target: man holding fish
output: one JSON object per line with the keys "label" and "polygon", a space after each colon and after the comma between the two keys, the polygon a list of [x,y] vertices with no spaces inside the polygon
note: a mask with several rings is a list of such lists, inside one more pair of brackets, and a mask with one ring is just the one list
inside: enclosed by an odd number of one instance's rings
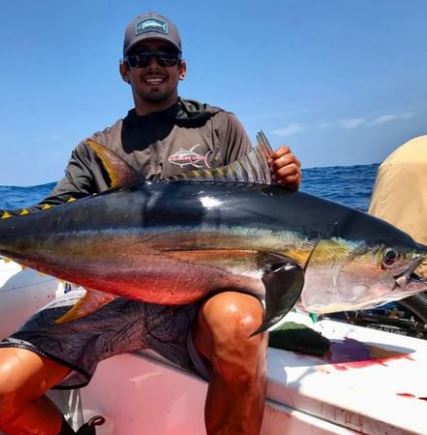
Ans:
{"label": "man holding fish", "polygon": [[[210,380],[205,411],[207,434],[254,435],[260,432],[264,406],[267,337],[265,333],[248,337],[263,321],[263,309],[257,297],[223,288],[219,292],[199,303],[171,306],[116,299],[86,317],[66,323],[55,322],[75,303],[76,296],[71,292],[38,313],[18,332],[0,344],[0,430],[8,434],[36,434],[53,435],[74,433],[55,406],[43,393],[59,384],[71,388],[87,385],[99,361],[115,354],[146,348],[152,349],[180,366],[198,373]],[[102,145],[120,158],[113,171],[108,170],[111,162],[88,145],[87,141],[80,143],[74,151],[67,167],[65,178],[58,183],[51,195],[42,202],[41,209],[132,183],[120,171],[120,165],[127,165],[148,180],[156,180],[174,176],[184,171],[225,166],[250,152],[252,146],[236,116],[219,108],[179,98],[177,90],[179,81],[185,78],[186,66],[182,56],[180,35],[173,23],[158,13],[139,15],[127,25],[120,71],[122,79],[131,86],[135,107],[127,116],[110,127],[93,135],[91,139]],[[301,177],[300,163],[288,148],[283,146],[270,156],[269,163],[274,181],[294,190],[298,189]],[[95,434],[96,420],[80,428],[78,434]]]}

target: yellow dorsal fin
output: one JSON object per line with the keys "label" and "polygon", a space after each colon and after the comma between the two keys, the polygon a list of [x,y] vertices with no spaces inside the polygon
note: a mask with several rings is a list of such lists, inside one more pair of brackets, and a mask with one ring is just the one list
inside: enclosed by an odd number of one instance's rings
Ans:
{"label": "yellow dorsal fin", "polygon": [[74,304],[73,307],[62,316],[54,322],[58,324],[61,324],[84,317],[97,310],[103,306],[110,302],[117,297],[113,295],[108,293],[101,292],[94,290],[88,289],[85,295]]}
{"label": "yellow dorsal fin", "polygon": [[198,169],[175,175],[167,178],[172,181],[187,180],[195,180],[199,181],[208,180],[213,180],[221,182],[240,182],[262,184],[272,184],[273,182],[271,173],[268,162],[268,159],[272,151],[264,134],[261,131],[257,136],[259,144],[251,152],[226,166],[216,168]]}
{"label": "yellow dorsal fin", "polygon": [[266,158],[269,158],[273,152],[272,148],[266,136],[262,130],[258,132],[256,136],[258,144],[258,147],[262,153]]}
{"label": "yellow dorsal fin", "polygon": [[136,171],[126,162],[114,152],[105,146],[89,138],[86,143],[91,150],[98,156],[107,172],[110,179],[110,188],[126,187],[130,187],[137,184],[143,180],[143,176]]}

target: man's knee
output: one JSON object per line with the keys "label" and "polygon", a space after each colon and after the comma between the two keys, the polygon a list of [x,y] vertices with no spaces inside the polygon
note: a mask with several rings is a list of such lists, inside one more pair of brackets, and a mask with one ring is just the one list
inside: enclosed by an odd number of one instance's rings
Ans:
{"label": "man's knee", "polygon": [[216,358],[232,360],[239,364],[247,358],[256,357],[260,354],[264,355],[266,346],[266,334],[260,334],[253,337],[249,337],[261,324],[263,317],[263,308],[259,300],[251,295],[234,292],[223,292],[212,297],[203,304],[200,310],[197,325],[194,332],[196,347],[207,357],[212,360]]}
{"label": "man's knee", "polygon": [[214,334],[218,331],[222,333],[232,331],[237,335],[242,334],[247,337],[259,326],[262,321],[263,315],[263,309],[259,300],[253,296],[248,294],[233,292],[229,291],[220,293],[207,300],[202,306],[199,315],[201,319],[211,330]]}
{"label": "man's knee", "polygon": [[0,351],[0,424],[4,423],[13,418],[27,405],[40,397],[50,388],[66,375],[66,373],[70,370],[47,358],[41,357],[35,353],[27,350],[16,348],[2,348]]}
{"label": "man's knee", "polygon": [[19,402],[21,402],[21,398],[19,394],[19,382],[16,377],[16,373],[11,365],[6,362],[1,362],[0,365],[0,428],[5,423],[14,418],[24,404]]}

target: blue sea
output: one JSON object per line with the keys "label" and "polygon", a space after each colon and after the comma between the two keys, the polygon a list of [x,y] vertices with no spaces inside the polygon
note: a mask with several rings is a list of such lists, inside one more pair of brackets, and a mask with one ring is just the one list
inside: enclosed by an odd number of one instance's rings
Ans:
{"label": "blue sea", "polygon": [[[378,164],[373,164],[369,165],[360,165],[313,168],[303,170],[303,182],[301,188],[302,191],[358,209],[363,211],[367,211],[371,194],[374,184]],[[0,209],[12,209],[30,206],[35,204],[44,198],[54,188],[55,182],[41,185],[25,187],[9,186],[0,186]]]}

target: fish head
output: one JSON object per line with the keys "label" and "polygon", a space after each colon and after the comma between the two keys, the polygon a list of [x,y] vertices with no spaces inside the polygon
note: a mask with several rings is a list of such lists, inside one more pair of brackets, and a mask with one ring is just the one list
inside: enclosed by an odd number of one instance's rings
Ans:
{"label": "fish head", "polygon": [[363,309],[381,305],[388,302],[399,300],[417,293],[427,290],[427,248],[415,243],[369,244],[364,241],[350,241],[342,239],[321,240],[313,251],[306,269],[305,284],[301,298],[302,309],[310,312],[323,313]]}

